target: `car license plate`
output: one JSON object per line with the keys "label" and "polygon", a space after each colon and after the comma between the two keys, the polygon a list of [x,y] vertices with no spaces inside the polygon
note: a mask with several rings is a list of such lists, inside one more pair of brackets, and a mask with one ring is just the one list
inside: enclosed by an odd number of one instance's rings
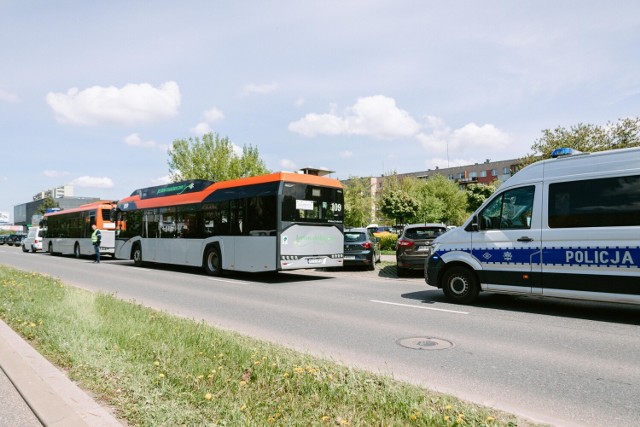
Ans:
{"label": "car license plate", "polygon": [[344,260],[355,260],[355,256],[344,256]]}
{"label": "car license plate", "polygon": [[308,264],[322,264],[323,262],[323,258],[309,258],[308,260]]}
{"label": "car license plate", "polygon": [[428,246],[418,246],[416,250],[418,252],[422,252],[427,251]]}

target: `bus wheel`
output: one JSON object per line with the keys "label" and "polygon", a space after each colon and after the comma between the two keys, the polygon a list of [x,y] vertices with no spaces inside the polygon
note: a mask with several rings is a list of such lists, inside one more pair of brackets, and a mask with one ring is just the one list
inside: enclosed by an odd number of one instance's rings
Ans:
{"label": "bus wheel", "polygon": [[220,276],[222,272],[221,263],[221,257],[219,249],[215,246],[212,246],[206,249],[203,262],[203,267],[205,271],[208,275],[215,276]]}
{"label": "bus wheel", "polygon": [[142,255],[141,245],[140,244],[136,244],[133,248],[132,253],[132,258],[134,262],[134,265],[138,267],[142,267],[143,266]]}
{"label": "bus wheel", "polygon": [[74,246],[74,252],[73,254],[75,258],[80,258],[81,254],[79,244],[76,242]]}
{"label": "bus wheel", "polygon": [[472,271],[465,267],[457,266],[450,269],[444,274],[443,281],[443,290],[447,298],[455,303],[468,304],[472,302],[477,298],[479,291],[479,286],[476,277]]}

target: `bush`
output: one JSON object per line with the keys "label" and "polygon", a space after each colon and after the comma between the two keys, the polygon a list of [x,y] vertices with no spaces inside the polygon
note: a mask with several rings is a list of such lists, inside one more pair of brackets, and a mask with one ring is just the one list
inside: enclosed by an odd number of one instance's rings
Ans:
{"label": "bush", "polygon": [[385,233],[380,236],[380,246],[381,250],[383,250],[394,251],[398,237],[396,234],[390,233]]}

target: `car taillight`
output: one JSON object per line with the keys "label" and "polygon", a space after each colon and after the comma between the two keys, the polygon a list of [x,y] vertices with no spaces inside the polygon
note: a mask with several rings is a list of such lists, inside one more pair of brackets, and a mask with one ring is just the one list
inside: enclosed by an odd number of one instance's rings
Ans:
{"label": "car taillight", "polygon": [[371,249],[372,245],[371,242],[364,242],[366,243],[362,243],[361,246],[365,249]]}
{"label": "car taillight", "polygon": [[413,241],[405,240],[398,240],[397,245],[403,247],[409,247],[414,246],[414,242]]}

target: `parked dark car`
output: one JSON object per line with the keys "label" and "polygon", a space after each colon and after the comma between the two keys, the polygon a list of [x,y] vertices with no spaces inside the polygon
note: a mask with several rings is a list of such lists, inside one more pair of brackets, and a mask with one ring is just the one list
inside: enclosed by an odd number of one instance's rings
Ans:
{"label": "parked dark car", "polygon": [[405,276],[409,270],[420,271],[424,271],[424,264],[430,253],[430,246],[434,239],[447,231],[447,227],[443,224],[437,223],[426,223],[422,224],[416,224],[406,225],[396,244],[396,267],[398,276]]}
{"label": "parked dark car", "polygon": [[365,228],[352,228],[344,231],[344,256],[343,261],[345,266],[364,266],[371,270],[375,270],[375,263],[380,262],[381,258],[379,239],[373,236],[373,234]]}
{"label": "parked dark car", "polygon": [[0,245],[4,245],[9,236],[7,235],[0,235]]}
{"label": "parked dark car", "polygon": [[26,236],[25,234],[10,234],[6,240],[6,243],[10,246],[20,246],[22,241]]}

